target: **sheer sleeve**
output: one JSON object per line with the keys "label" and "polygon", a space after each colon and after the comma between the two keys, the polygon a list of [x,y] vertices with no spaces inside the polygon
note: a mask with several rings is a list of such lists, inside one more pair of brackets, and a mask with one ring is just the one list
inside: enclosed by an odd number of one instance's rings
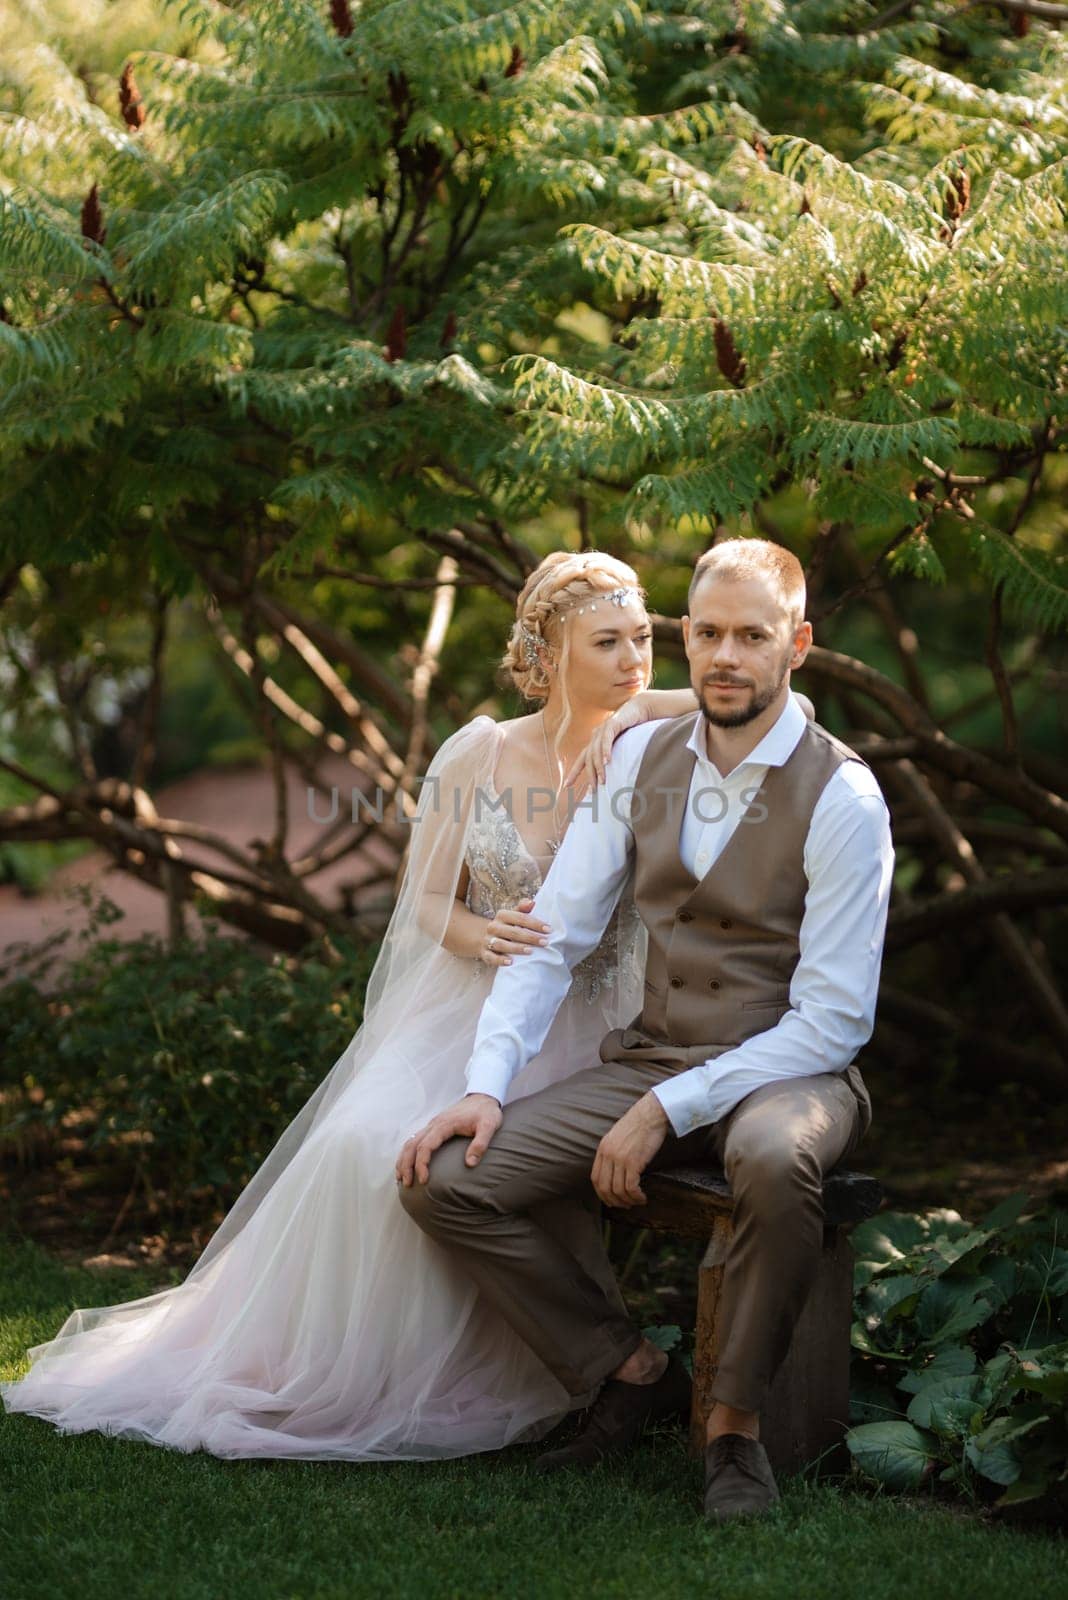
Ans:
{"label": "sheer sleeve", "polygon": [[410,824],[410,839],[398,898],[369,981],[365,1014],[372,1011],[401,980],[409,992],[422,962],[442,944],[460,880],[476,794],[492,777],[499,737],[498,727],[489,716],[479,716],[449,737],[437,751],[422,781],[416,813]]}

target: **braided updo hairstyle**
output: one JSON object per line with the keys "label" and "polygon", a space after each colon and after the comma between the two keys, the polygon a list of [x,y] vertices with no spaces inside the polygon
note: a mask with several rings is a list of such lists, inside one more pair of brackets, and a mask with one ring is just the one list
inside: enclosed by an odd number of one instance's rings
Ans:
{"label": "braided updo hairstyle", "polygon": [[569,631],[565,624],[566,616],[588,602],[620,588],[634,588],[643,602],[646,594],[631,566],[602,551],[586,551],[578,553],[556,552],[546,557],[529,575],[517,599],[515,622],[500,665],[527,701],[543,701],[548,698],[552,680],[546,664],[553,662],[559,673],[564,702],[564,717],[555,741],[560,750],[570,717],[566,672],[569,653]]}

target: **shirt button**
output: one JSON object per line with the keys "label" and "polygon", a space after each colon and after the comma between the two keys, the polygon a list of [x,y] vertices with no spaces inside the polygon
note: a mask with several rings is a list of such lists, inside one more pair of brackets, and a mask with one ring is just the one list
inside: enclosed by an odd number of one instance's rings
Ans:
{"label": "shirt button", "polygon": [[679,989],[685,986],[685,980],[679,976],[674,976],[670,978],[670,985],[672,988]]}
{"label": "shirt button", "polygon": [[720,925],[722,929],[727,930],[733,926],[732,919],[726,918],[721,920]]}
{"label": "shirt button", "polygon": [[678,921],[684,923],[688,923],[692,921],[694,916],[692,912],[683,910],[678,913]]}
{"label": "shirt button", "polygon": [[720,987],[720,981],[712,978],[709,982],[709,988],[712,990],[718,990]]}

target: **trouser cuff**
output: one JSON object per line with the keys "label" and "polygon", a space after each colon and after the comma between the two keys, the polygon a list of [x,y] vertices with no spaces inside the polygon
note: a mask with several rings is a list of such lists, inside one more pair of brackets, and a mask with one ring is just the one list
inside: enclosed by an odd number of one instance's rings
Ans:
{"label": "trouser cuff", "polygon": [[718,1402],[737,1410],[759,1413],[765,1405],[768,1392],[768,1383],[755,1382],[752,1378],[745,1380],[721,1369],[717,1372],[711,1396],[712,1404]]}
{"label": "trouser cuff", "polygon": [[580,1387],[574,1389],[569,1383],[568,1388],[573,1395],[585,1394],[595,1389],[631,1355],[640,1346],[643,1336],[639,1329],[633,1328],[627,1337],[608,1344],[600,1358],[591,1360],[575,1370],[582,1379]]}

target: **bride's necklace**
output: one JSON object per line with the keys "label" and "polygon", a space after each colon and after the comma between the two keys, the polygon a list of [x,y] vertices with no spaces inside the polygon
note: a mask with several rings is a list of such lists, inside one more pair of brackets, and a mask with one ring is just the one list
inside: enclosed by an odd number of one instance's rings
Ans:
{"label": "bride's necklace", "polygon": [[550,756],[544,712],[541,712],[541,723],[547,771],[553,791],[553,804],[552,819],[555,832],[554,836],[547,838],[545,842],[550,852],[554,857],[562,841],[562,832],[557,814],[560,791],[558,781],[560,772],[554,769]]}

